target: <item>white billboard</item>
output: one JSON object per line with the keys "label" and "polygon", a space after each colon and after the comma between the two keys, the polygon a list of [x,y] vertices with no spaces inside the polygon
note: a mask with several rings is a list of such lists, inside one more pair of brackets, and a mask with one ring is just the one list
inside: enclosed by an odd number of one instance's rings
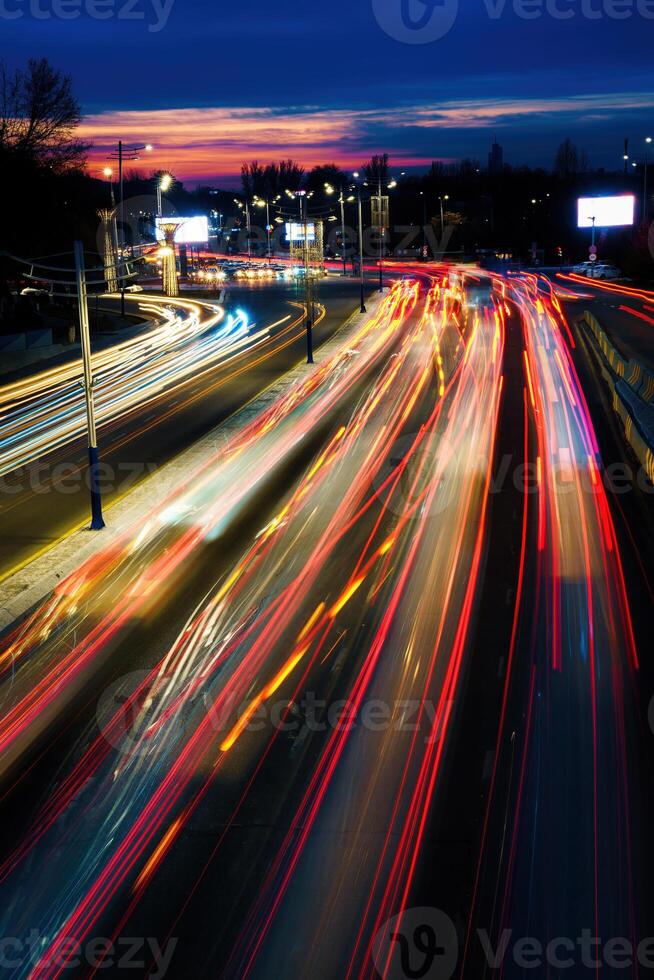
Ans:
{"label": "white billboard", "polygon": [[[297,222],[286,222],[286,237],[291,242],[303,242],[305,239],[305,224]],[[316,238],[315,224],[309,221],[306,226],[306,233],[307,241],[314,242]]]}
{"label": "white billboard", "polygon": [[209,235],[207,216],[200,215],[189,217],[170,217],[156,218],[156,232],[158,241],[164,241],[164,235],[160,228],[161,224],[175,224],[179,226],[175,233],[175,244],[207,244]]}
{"label": "white billboard", "polygon": [[602,228],[626,226],[634,224],[635,198],[632,194],[615,196],[584,198],[578,198],[578,228],[590,228],[594,225],[598,228]]}

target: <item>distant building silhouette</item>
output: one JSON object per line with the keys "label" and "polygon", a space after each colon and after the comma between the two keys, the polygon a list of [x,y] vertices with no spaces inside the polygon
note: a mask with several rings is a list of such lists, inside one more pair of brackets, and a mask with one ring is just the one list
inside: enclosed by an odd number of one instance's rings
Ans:
{"label": "distant building silhouette", "polygon": [[489,174],[494,175],[502,173],[504,164],[503,155],[503,147],[494,139],[488,158],[488,168]]}

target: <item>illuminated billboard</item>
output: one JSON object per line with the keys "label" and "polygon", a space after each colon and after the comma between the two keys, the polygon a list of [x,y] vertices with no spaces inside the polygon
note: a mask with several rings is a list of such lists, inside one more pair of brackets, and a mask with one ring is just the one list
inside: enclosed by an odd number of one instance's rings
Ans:
{"label": "illuminated billboard", "polygon": [[180,225],[175,233],[175,244],[207,244],[209,235],[208,228],[208,218],[204,215],[188,217],[170,217],[156,218],[156,232],[158,241],[164,241],[164,235],[160,228],[161,223]]}
{"label": "illuminated billboard", "polygon": [[[305,227],[304,223],[286,222],[286,238],[291,242],[303,242],[305,239]],[[316,238],[315,224],[309,221],[306,225],[306,231],[307,241],[311,242],[315,242]]]}
{"label": "illuminated billboard", "polygon": [[634,225],[635,200],[633,195],[614,196],[587,198],[578,198],[578,228],[590,228],[594,225],[598,228],[627,226]]}

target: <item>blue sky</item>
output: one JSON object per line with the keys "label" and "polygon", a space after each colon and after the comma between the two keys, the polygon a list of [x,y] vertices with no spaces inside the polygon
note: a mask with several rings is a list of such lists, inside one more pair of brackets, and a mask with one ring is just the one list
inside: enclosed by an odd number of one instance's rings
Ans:
{"label": "blue sky", "polygon": [[[654,36],[654,0],[548,0],[549,10],[537,0],[460,0],[449,32],[427,43],[405,43],[394,37],[403,2],[417,23],[429,14],[429,28],[445,25],[448,0],[430,0],[431,12],[421,0],[337,0],[325,6],[306,0],[247,0],[231,5],[190,0],[128,0],[68,0],[1,0],[2,57],[12,65],[41,54],[72,75],[94,139],[105,130],[113,139],[116,111],[143,113],[141,122],[171,144],[170,154],[179,170],[181,140],[175,138],[175,118],[158,112],[177,109],[274,110],[276,120],[287,118],[292,155],[302,156],[297,121],[327,115],[326,147],[332,157],[342,148],[345,159],[385,149],[406,166],[437,158],[475,156],[484,160],[495,133],[509,162],[550,165],[558,142],[568,135],[587,150],[593,164],[619,167],[623,137],[630,136],[635,149],[654,127],[654,84],[651,68],[651,47]],[[242,148],[237,127],[228,126],[230,152],[226,154],[220,131],[226,114],[206,112],[195,115],[203,131],[202,152],[189,162],[189,177],[232,166],[239,151],[265,160],[285,144],[277,125],[272,140],[246,113],[235,116],[242,121]],[[307,146],[308,163],[318,159],[319,132],[314,132]],[[89,3],[104,4],[94,9],[114,15],[100,21],[83,13]],[[69,15],[82,11],[78,19],[61,20],[53,14],[61,2]],[[349,124],[339,130],[336,114],[341,111]],[[160,4],[173,3],[168,17]],[[7,21],[7,10],[21,15]]]}

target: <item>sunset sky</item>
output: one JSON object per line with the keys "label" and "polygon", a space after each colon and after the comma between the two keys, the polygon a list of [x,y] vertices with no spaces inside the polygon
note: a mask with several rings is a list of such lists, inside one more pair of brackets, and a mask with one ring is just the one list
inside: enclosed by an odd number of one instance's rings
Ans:
{"label": "sunset sky", "polygon": [[[135,0],[132,12],[142,19],[36,19],[15,0],[23,15],[2,23],[4,56],[12,65],[41,54],[72,75],[85,115],[82,134],[95,144],[90,167],[99,170],[106,161],[107,147],[118,139],[154,143],[150,167],[170,167],[183,181],[234,185],[243,160],[294,156],[307,166],[332,160],[352,169],[373,152],[388,151],[396,168],[425,167],[434,159],[452,160],[471,155],[484,161],[494,134],[503,145],[508,162],[550,166],[558,143],[568,135],[587,151],[593,164],[619,168],[624,137],[630,137],[636,148],[653,127],[654,87],[651,72],[651,41],[654,24],[634,7],[624,20],[603,13],[609,0],[558,0],[558,9],[573,13],[571,19],[518,17],[511,2],[466,0],[446,36],[425,44],[401,44],[380,25],[400,0],[337,0],[325,7],[312,0],[251,0],[227,5],[190,0]],[[621,69],[608,74],[602,66],[607,58]],[[160,3],[173,3],[167,18]],[[420,12],[423,0],[411,0]],[[46,11],[51,0],[38,0]],[[116,12],[126,0],[115,0]]]}

